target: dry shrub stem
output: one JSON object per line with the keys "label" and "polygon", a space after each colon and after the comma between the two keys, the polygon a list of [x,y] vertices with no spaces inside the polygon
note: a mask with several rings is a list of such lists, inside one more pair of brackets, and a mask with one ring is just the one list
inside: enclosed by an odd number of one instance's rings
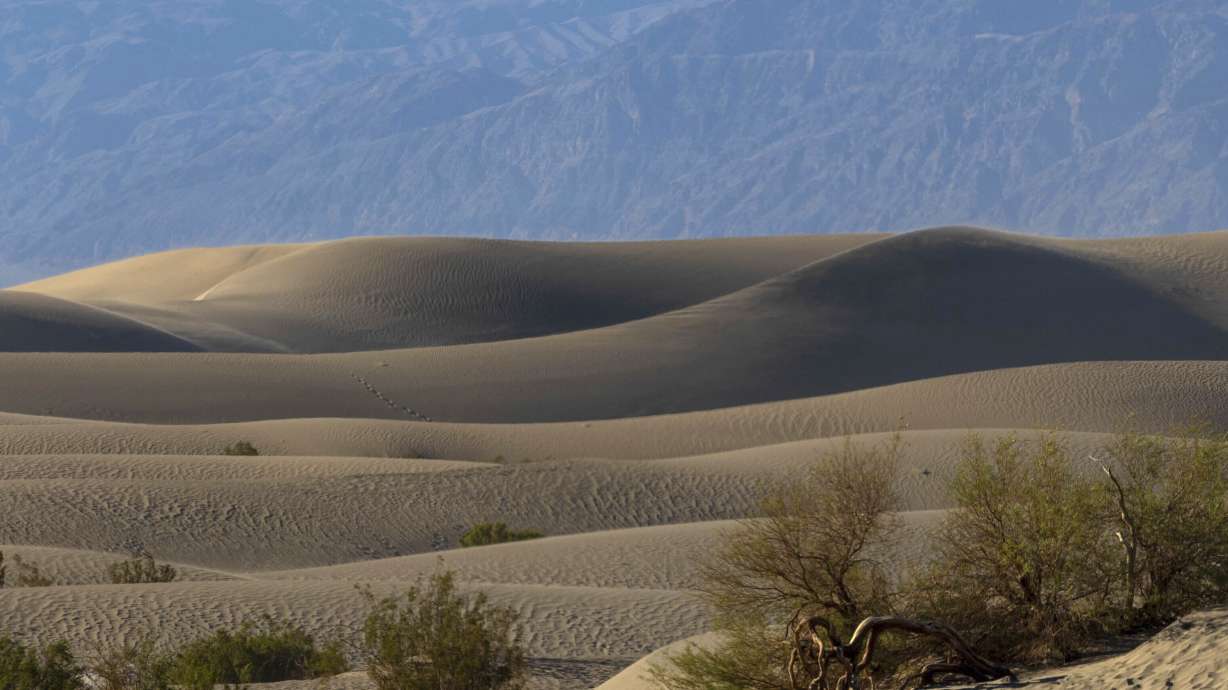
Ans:
{"label": "dry shrub stem", "polygon": [[947,647],[954,656],[954,660],[930,663],[903,680],[900,690],[904,690],[915,682],[922,686],[933,683],[939,676],[962,676],[977,682],[986,682],[1013,675],[1009,668],[993,663],[974,651],[966,641],[948,625],[900,617],[868,617],[860,623],[847,643],[843,642],[831,621],[821,616],[812,616],[805,618],[799,617],[789,626],[792,645],[789,668],[790,690],[801,690],[798,672],[804,668],[813,679],[803,687],[810,689],[826,688],[829,669],[834,662],[844,670],[834,686],[838,690],[860,690],[863,678],[870,668],[880,637],[887,633],[896,632],[933,638]]}

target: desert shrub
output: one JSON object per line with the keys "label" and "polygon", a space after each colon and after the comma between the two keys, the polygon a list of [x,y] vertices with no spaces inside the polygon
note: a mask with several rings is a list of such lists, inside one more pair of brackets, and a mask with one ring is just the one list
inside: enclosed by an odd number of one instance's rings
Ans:
{"label": "desert shrub", "polygon": [[511,530],[503,521],[493,523],[482,523],[475,525],[463,534],[460,540],[461,547],[473,547],[534,539],[540,538],[544,536],[541,532],[530,530]]}
{"label": "desert shrub", "polygon": [[0,637],[0,690],[84,690],[83,670],[73,656],[67,643],[57,642],[37,651],[7,637]]}
{"label": "desert shrub", "polygon": [[235,631],[221,630],[186,645],[174,655],[168,676],[174,683],[195,690],[207,690],[217,684],[261,683],[310,679],[334,675],[349,670],[345,655],[338,644],[318,645],[313,637],[298,627],[266,619],[259,624],[245,624]]}
{"label": "desert shrub", "polygon": [[230,456],[259,456],[260,452],[254,445],[247,441],[238,441],[224,448],[223,455]]}
{"label": "desert shrub", "polygon": [[[721,633],[721,642],[712,649],[693,647],[670,658],[670,663],[650,670],[656,683],[672,690],[697,690],[705,688],[773,690],[793,687],[787,675],[791,649],[782,643],[782,632],[799,613],[821,615],[830,620],[845,639],[863,615],[887,613],[895,609],[892,582],[883,559],[902,526],[894,513],[899,507],[896,484],[901,446],[898,436],[886,444],[866,448],[847,441],[839,450],[821,458],[804,478],[781,487],[764,499],[761,519],[747,521],[728,534],[722,547],[702,568],[704,583],[701,589],[714,614],[715,629]],[[885,654],[882,663],[890,665],[897,655]],[[829,678],[833,688],[837,677]]]}
{"label": "desert shrub", "polygon": [[1121,549],[1123,579],[1119,597],[1125,627],[1154,626],[1165,624],[1188,611],[1228,602],[1228,437],[1194,431],[1165,439],[1128,434],[1121,436],[1099,456],[1106,478],[1114,530]]}
{"label": "desert shrub", "polygon": [[[964,444],[951,492],[955,506],[931,536],[925,558],[898,568],[893,578],[878,559],[894,540],[895,447],[870,452],[847,445],[843,453],[825,459],[810,477],[774,494],[764,505],[764,517],[733,531],[705,569],[704,595],[712,606],[721,641],[709,650],[692,647],[651,672],[658,684],[673,690],[806,687],[811,680],[799,658],[818,659],[824,654],[815,641],[825,635],[828,654],[834,645],[853,649],[848,627],[864,615],[906,616],[910,621],[940,621],[969,644],[979,661],[1002,670],[983,656],[1012,663],[1074,658],[1106,636],[1130,629],[1155,628],[1193,610],[1228,601],[1228,437],[1186,433],[1169,439],[1123,434],[1093,459],[1074,454],[1060,438],[1049,434],[1031,442],[1009,437],[989,444],[974,435]],[[866,675],[880,679],[904,674],[947,653],[935,644],[897,641]],[[935,627],[890,624],[897,632],[929,634]],[[812,687],[830,687],[839,672]]]}
{"label": "desert shrub", "polygon": [[1093,458],[1075,457],[1058,439],[1050,437],[1031,443],[1006,438],[990,448],[974,437],[967,445],[952,489],[957,506],[937,536],[938,546],[932,571],[915,586],[923,609],[942,615],[1000,658],[1034,661],[1074,657],[1100,637],[1130,629],[1156,628],[1183,614],[1228,600],[1228,438],[1185,433],[1167,438],[1123,434]]}
{"label": "desert shrub", "polygon": [[37,564],[24,560],[20,555],[14,555],[11,562],[15,568],[15,577],[8,581],[9,586],[22,587],[46,587],[51,586],[55,583],[51,578],[44,575]]}
{"label": "desert shrub", "polygon": [[5,563],[5,557],[3,551],[0,551],[0,589],[3,589],[7,583],[7,567]]}
{"label": "desert shrub", "polygon": [[956,505],[937,534],[933,571],[919,583],[920,607],[962,629],[983,649],[1003,659],[1035,661],[1072,658],[1089,638],[1109,631],[1117,553],[1105,528],[1104,492],[1093,474],[1077,466],[1067,447],[1057,437],[1047,436],[1031,443],[1010,436],[990,445],[975,436],[966,441],[951,489]]}
{"label": "desert shrub", "polygon": [[112,584],[132,584],[167,583],[175,580],[178,573],[175,567],[168,564],[158,564],[150,555],[139,555],[131,559],[111,564],[108,568],[108,574]]}
{"label": "desert shrub", "polygon": [[363,648],[369,674],[379,690],[426,690],[513,689],[523,687],[526,664],[524,652],[517,640],[517,615],[510,609],[490,605],[484,595],[465,595],[458,592],[451,572],[434,575],[425,586],[414,587],[401,596],[393,596],[376,602],[364,625]]}
{"label": "desert shrub", "polygon": [[121,644],[111,648],[101,650],[92,661],[90,670],[97,680],[100,690],[172,690],[171,674],[174,664],[173,656],[159,650],[151,640],[146,639],[131,643]]}

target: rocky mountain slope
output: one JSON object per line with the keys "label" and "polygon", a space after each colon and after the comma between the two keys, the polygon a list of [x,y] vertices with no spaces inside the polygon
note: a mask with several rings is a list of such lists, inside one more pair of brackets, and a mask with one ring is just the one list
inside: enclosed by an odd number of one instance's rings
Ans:
{"label": "rocky mountain slope", "polygon": [[38,274],[176,246],[317,239],[355,234],[418,233],[585,239],[904,229],[933,224],[971,222],[1058,234],[1129,234],[1228,227],[1228,6],[1217,0],[1039,0],[1025,5],[984,0],[465,0],[366,0],[339,8],[323,0],[106,2],[21,0],[7,3],[0,24],[0,266]]}

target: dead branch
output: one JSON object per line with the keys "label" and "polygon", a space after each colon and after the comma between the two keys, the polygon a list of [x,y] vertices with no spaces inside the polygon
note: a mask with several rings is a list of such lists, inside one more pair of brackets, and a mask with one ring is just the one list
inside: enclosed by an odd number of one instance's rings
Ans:
{"label": "dead branch", "polygon": [[1126,554],[1127,598],[1127,605],[1133,608],[1138,591],[1138,555],[1142,542],[1142,536],[1136,522],[1130,512],[1127,501],[1126,492],[1123,486],[1108,464],[1093,456],[1088,456],[1092,461],[1098,463],[1113,485],[1119,509],[1119,517],[1124,529],[1115,533]]}
{"label": "dead branch", "polygon": [[[1010,669],[987,660],[976,652],[950,627],[941,623],[897,617],[868,617],[860,623],[847,643],[842,642],[831,622],[820,616],[812,616],[803,620],[799,617],[792,625],[795,654],[800,666],[815,670],[815,678],[808,686],[810,690],[824,688],[828,665],[834,663],[843,668],[844,673],[836,682],[836,690],[860,690],[865,673],[872,662],[881,635],[894,632],[933,638],[943,643],[952,653],[953,660],[928,665],[905,681],[902,690],[919,681],[918,687],[932,684],[937,677],[947,675],[963,676],[975,682],[985,682],[1014,675]],[[796,682],[791,672],[791,681]]]}

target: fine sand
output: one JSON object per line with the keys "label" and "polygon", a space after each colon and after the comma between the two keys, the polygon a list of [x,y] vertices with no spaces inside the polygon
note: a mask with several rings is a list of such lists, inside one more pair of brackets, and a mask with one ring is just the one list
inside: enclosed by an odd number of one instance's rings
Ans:
{"label": "fine sand", "polygon": [[[462,584],[522,613],[535,688],[639,689],[653,651],[687,638],[710,644],[708,612],[694,594],[702,563],[741,520],[754,519],[765,491],[804,476],[815,460],[850,443],[883,445],[897,432],[904,448],[900,488],[908,536],[891,556],[902,563],[923,553],[926,531],[943,518],[959,445],[969,437],[1057,433],[1077,456],[1091,455],[1119,431],[1169,432],[1196,421],[1228,429],[1228,233],[1113,241],[1055,241],[966,228],[944,228],[898,236],[858,235],[617,244],[565,244],[417,238],[369,238],[317,244],[182,250],[117,262],[0,292],[0,551],[38,566],[54,587],[0,589],[0,632],[38,641],[64,637],[86,654],[98,644],[150,634],[170,644],[268,613],[326,636],[353,638],[368,606],[359,587],[381,596],[401,591],[442,567],[455,570]],[[1209,611],[1118,659],[1027,676],[1022,687],[1222,687],[1219,666],[1228,653],[1225,614]],[[178,567],[178,581],[159,585],[109,585],[106,568],[138,550]],[[474,523],[494,520],[546,533],[545,539],[471,549],[458,549],[459,537]],[[354,672],[329,687],[370,690],[366,677]],[[240,440],[256,446],[258,458],[222,454]],[[302,690],[315,684],[287,683],[263,687]]]}

